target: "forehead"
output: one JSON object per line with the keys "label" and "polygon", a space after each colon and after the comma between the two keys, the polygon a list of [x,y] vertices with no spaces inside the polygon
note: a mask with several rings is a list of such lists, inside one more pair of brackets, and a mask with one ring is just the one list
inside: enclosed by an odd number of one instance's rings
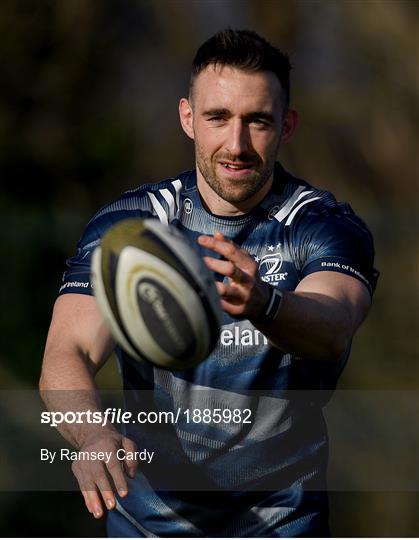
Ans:
{"label": "forehead", "polygon": [[218,66],[211,64],[204,69],[195,79],[193,87],[193,106],[201,111],[216,108],[224,108],[236,112],[267,111],[272,112],[281,111],[281,88],[279,80],[274,73],[266,71],[248,72],[228,66]]}

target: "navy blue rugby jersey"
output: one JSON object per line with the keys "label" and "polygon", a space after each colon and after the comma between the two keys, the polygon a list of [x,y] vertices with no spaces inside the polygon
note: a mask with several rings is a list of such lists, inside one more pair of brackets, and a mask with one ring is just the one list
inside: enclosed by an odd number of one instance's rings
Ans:
{"label": "navy blue rugby jersey", "polygon": [[[276,348],[247,320],[237,320],[225,314],[219,342],[209,358],[193,369],[182,371],[167,371],[133,359],[117,346],[117,352],[128,411],[173,412],[172,422],[153,424],[129,424],[125,432],[139,447],[155,453],[152,463],[140,465],[137,477],[129,482],[129,496],[118,501],[117,511],[109,512],[108,527],[110,536],[210,536],[215,537],[326,536],[328,512],[326,488],[327,437],[322,408],[335,386],[349,351],[336,363],[314,361],[294,356]],[[117,221],[130,217],[152,217],[180,228],[202,255],[211,254],[195,242],[200,234],[212,234],[217,230],[248,251],[258,264],[261,279],[282,290],[293,290],[306,275],[323,270],[341,272],[360,280],[372,294],[379,274],[373,267],[374,250],[371,234],[347,203],[338,203],[331,193],[317,189],[288,173],[278,164],[272,189],[261,203],[248,214],[230,218],[213,215],[203,208],[197,188],[195,170],[157,184],[148,184],[125,193],[116,201],[102,208],[89,223],[78,245],[77,255],[68,260],[68,268],[63,277],[60,293],[92,294],[90,279],[90,256],[105,231]]]}

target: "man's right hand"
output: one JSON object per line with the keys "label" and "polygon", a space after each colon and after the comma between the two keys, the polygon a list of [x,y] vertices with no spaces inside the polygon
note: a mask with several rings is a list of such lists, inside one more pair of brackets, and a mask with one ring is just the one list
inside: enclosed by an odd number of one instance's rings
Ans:
{"label": "man's right hand", "polygon": [[114,509],[116,502],[114,494],[116,490],[121,497],[127,496],[128,488],[124,473],[134,478],[138,464],[137,460],[118,459],[117,454],[118,449],[125,449],[120,454],[135,452],[136,447],[134,442],[115,431],[110,432],[102,430],[88,436],[77,452],[88,452],[90,456],[94,453],[103,452],[105,456],[104,460],[88,460],[78,459],[72,462],[72,470],[78,481],[87,509],[97,520],[103,516],[102,499],[108,510]]}

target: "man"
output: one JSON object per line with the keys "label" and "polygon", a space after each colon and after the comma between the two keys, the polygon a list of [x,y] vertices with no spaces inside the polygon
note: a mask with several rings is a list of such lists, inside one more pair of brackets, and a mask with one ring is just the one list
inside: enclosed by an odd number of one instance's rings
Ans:
{"label": "man", "polygon": [[[81,451],[115,451],[147,447],[156,451],[158,466],[148,468],[131,459],[94,463],[77,461],[72,465],[89,511],[97,518],[104,514],[103,505],[114,510],[107,515],[110,536],[324,536],[328,533],[325,475],[327,456],[327,437],[321,410],[328,396],[319,391],[332,391],[347,359],[352,337],[368,313],[378,274],[373,267],[373,247],[370,232],[347,204],[337,202],[332,195],[288,174],[276,161],[279,148],[291,138],[297,123],[297,113],[289,107],[289,62],[286,56],[253,32],[227,30],[212,37],[200,47],[194,60],[189,97],[179,101],[180,124],[195,144],[196,169],[161,183],[141,186],[99,211],[87,227],[74,258],[69,260],[49,331],[40,386],[49,408],[100,409],[93,379],[115,345],[98,312],[89,282],[90,254],[106,230],[116,222],[127,217],[154,217],[181,229],[196,246],[215,275],[225,317],[220,339],[211,356],[196,368],[182,372],[169,372],[134,360],[116,347],[128,403],[142,407],[144,403],[161,410],[194,407],[198,410],[233,409],[250,412],[251,421],[225,422],[181,422],[167,427],[129,426],[125,437],[109,426],[69,425],[62,428],[63,435]],[[87,391],[67,394],[64,405],[56,390]]]}

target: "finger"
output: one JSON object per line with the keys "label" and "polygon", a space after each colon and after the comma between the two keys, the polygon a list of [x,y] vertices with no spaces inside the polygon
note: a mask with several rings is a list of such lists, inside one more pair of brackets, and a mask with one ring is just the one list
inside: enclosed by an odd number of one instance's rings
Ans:
{"label": "finger", "polygon": [[227,261],[214,258],[215,257],[203,256],[204,261],[210,270],[229,277],[229,276],[233,274],[234,270],[234,265],[231,261]]}
{"label": "finger", "polygon": [[[123,469],[123,465],[120,460],[115,457],[113,457],[106,466],[109,474],[112,479],[114,485],[116,489],[121,497],[125,497],[128,492],[128,487],[124,475]],[[113,508],[113,505],[110,507]]]}
{"label": "finger", "polygon": [[235,305],[242,305],[244,300],[243,295],[241,291],[237,286],[233,286],[223,283],[217,282],[216,284],[219,295],[222,301],[230,302]]}
{"label": "finger", "polygon": [[95,485],[96,485],[105,504],[108,509],[113,509],[116,503],[112,487],[108,477],[107,471],[104,466],[103,461],[101,463],[90,468],[91,474],[91,478]]}
{"label": "finger", "polygon": [[207,248],[215,251],[221,254],[226,258],[230,260],[237,250],[237,246],[231,241],[226,240],[223,236],[218,235],[216,236],[200,235],[197,240],[199,244]]}
{"label": "finger", "polygon": [[73,473],[77,480],[87,508],[89,512],[93,514],[95,518],[100,518],[102,516],[103,512],[102,506],[99,498],[97,495],[96,487],[94,483],[86,476],[80,466],[79,462],[73,461],[72,465],[72,469]]}
{"label": "finger", "polygon": [[217,273],[225,276],[239,283],[244,283],[250,281],[250,277],[241,269],[232,262],[213,258],[214,257],[208,257],[204,257],[204,261],[209,269]]}
{"label": "finger", "polygon": [[103,509],[101,501],[96,488],[92,482],[90,489],[82,490],[82,494],[84,498],[86,506],[96,519],[100,519],[103,515]]}
{"label": "finger", "polygon": [[222,302],[236,306],[241,306],[241,307],[243,311],[244,306],[243,299],[240,294],[236,294],[233,290],[230,294],[229,290],[225,296],[221,298],[221,302]]}
{"label": "finger", "polygon": [[88,495],[86,491],[81,491],[81,493],[84,499],[85,505],[89,513],[93,514],[92,507],[91,509],[90,501]]}
{"label": "finger", "polygon": [[245,269],[249,266],[250,267],[255,264],[253,260],[247,252],[239,248],[234,242],[225,240],[218,239],[218,237],[214,237],[202,235],[198,237],[198,243],[202,246],[218,253],[228,260]]}
{"label": "finger", "polygon": [[224,311],[233,317],[240,319],[245,317],[243,306],[243,304],[240,300],[236,302],[234,299],[227,299],[229,300],[221,299],[220,304],[223,311]]}
{"label": "finger", "polygon": [[243,284],[247,282],[251,281],[249,276],[242,270],[238,267],[238,266],[234,265],[233,273],[228,278],[236,283]]}
{"label": "finger", "polygon": [[[135,477],[138,466],[138,459],[130,459],[126,457],[124,461],[124,466],[127,473],[131,478]],[[135,452],[137,448],[136,444],[131,440],[125,437],[124,437],[122,441],[122,445],[126,452],[127,456],[136,456]]]}
{"label": "finger", "polygon": [[223,282],[218,282],[218,281],[214,283],[216,283],[216,287],[219,295],[221,297],[225,295],[226,293],[227,288],[227,284]]}
{"label": "finger", "polygon": [[226,240],[231,242],[231,240],[226,239],[224,235],[224,234],[219,231],[215,231],[214,235],[214,239],[215,238],[217,239],[215,240],[224,241]]}

